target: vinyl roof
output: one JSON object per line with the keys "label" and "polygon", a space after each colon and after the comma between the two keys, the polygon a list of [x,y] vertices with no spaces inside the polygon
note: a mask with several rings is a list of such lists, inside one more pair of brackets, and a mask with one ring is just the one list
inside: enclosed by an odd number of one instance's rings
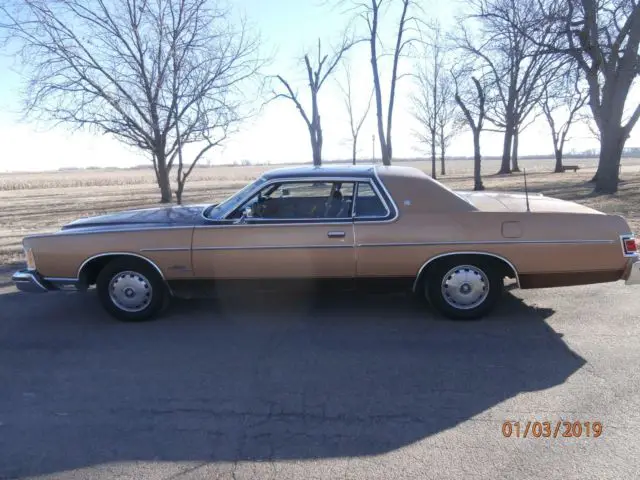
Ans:
{"label": "vinyl roof", "polygon": [[267,171],[263,175],[264,178],[269,179],[307,177],[325,177],[344,176],[360,178],[370,178],[375,175],[376,169],[381,175],[404,176],[427,176],[422,172],[412,167],[374,165],[370,164],[355,165],[347,164],[335,164],[316,167],[312,166],[300,166],[280,168]]}

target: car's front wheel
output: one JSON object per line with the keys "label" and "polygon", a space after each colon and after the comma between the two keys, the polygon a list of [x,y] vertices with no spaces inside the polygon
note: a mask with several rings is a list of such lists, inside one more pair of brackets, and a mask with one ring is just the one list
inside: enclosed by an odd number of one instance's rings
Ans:
{"label": "car's front wheel", "polygon": [[426,278],[425,291],[427,298],[434,308],[447,317],[456,320],[467,320],[478,319],[489,313],[496,304],[503,291],[503,277],[499,274],[499,270],[490,260],[466,258],[441,260],[431,268]]}
{"label": "car's front wheel", "polygon": [[149,264],[136,258],[119,258],[108,263],[99,273],[96,282],[97,293],[102,304],[106,311],[118,320],[128,322],[139,322],[153,319],[162,309],[168,294],[165,284],[159,273]]}

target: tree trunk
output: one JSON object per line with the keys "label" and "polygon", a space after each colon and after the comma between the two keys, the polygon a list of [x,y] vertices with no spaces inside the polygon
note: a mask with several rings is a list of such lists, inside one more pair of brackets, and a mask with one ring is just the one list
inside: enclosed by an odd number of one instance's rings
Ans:
{"label": "tree trunk", "polygon": [[169,172],[167,168],[166,161],[166,156],[164,151],[156,153],[158,170],[157,175],[159,190],[160,188],[161,198],[160,203],[171,203],[172,199],[172,194],[170,185]]}
{"label": "tree trunk", "polygon": [[381,137],[379,134],[380,145],[381,147],[381,157],[383,165],[387,166],[391,165],[391,161],[390,157],[384,137],[384,132]]}
{"label": "tree trunk", "polygon": [[352,164],[355,165],[356,165],[356,161],[357,143],[357,138],[355,137],[353,138],[352,151]]}
{"label": "tree trunk", "polygon": [[437,157],[436,156],[435,133],[435,131],[431,131],[431,148],[432,170],[432,178],[435,179],[437,178],[436,169],[437,164],[436,161]]}
{"label": "tree trunk", "polygon": [[485,189],[482,181],[481,170],[481,164],[480,141],[480,129],[473,131],[474,153],[474,191],[480,191]]}
{"label": "tree trunk", "polygon": [[312,158],[314,166],[321,166],[321,146],[318,139],[315,125],[311,125],[309,128],[310,138],[312,150]]}
{"label": "tree trunk", "polygon": [[594,190],[599,193],[613,194],[617,192],[619,177],[619,167],[622,153],[626,139],[622,128],[618,126],[613,125],[606,127],[605,131],[601,132],[601,147],[597,172],[594,178],[596,184]]}
{"label": "tree trunk", "polygon": [[518,163],[518,142],[519,134],[517,130],[514,130],[513,134],[512,153],[511,159],[512,165],[512,172],[520,172],[519,166]]}
{"label": "tree trunk", "polygon": [[501,167],[497,174],[506,174],[511,173],[511,164],[510,166],[512,142],[514,130],[512,121],[508,120],[505,130],[504,136],[503,151]]}
{"label": "tree trunk", "polygon": [[185,183],[186,179],[181,180],[183,181],[178,180],[178,184],[175,194],[176,192],[176,201],[178,205],[182,205],[182,197]]}
{"label": "tree trunk", "polygon": [[[621,127],[625,102],[632,83],[637,74],[635,68],[619,68],[605,80],[602,90],[602,99],[600,111],[595,111],[593,102],[590,102],[594,118],[599,116],[600,150],[598,167],[595,175],[591,181],[596,183],[594,191],[600,193],[617,193],[619,178],[619,169],[623,150],[629,133],[637,120],[629,120],[626,127]],[[631,56],[631,51],[637,52],[638,38],[638,30],[632,26],[629,41],[634,38],[635,47],[628,45],[624,48],[628,50],[621,61],[626,63],[627,55],[631,58],[637,57],[637,53]]]}
{"label": "tree trunk", "polygon": [[319,149],[319,147],[314,141],[313,150],[313,165],[316,166],[321,166],[321,153]]}
{"label": "tree trunk", "polygon": [[446,175],[445,160],[445,151],[444,147],[441,142],[440,160],[441,162],[441,175]]}
{"label": "tree trunk", "polygon": [[562,148],[554,147],[555,157],[556,162],[555,165],[554,173],[562,173],[563,171],[562,154],[563,156]]}
{"label": "tree trunk", "polygon": [[391,165],[390,153],[387,149],[386,139],[384,131],[383,118],[382,93],[378,65],[378,56],[376,47],[378,39],[378,8],[376,7],[372,10],[373,16],[370,28],[371,35],[369,39],[370,53],[370,60],[372,69],[376,106],[377,128],[381,152],[381,157],[383,165]]}

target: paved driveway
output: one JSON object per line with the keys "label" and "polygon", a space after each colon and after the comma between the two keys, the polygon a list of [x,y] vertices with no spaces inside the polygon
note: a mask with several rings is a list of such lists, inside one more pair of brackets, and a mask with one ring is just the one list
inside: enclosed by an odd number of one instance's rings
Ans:
{"label": "paved driveway", "polygon": [[[510,293],[496,314],[482,322],[454,323],[437,319],[404,296],[346,296],[319,306],[277,298],[179,302],[159,322],[131,325],[115,323],[101,311],[94,294],[23,295],[6,286],[0,288],[0,477],[193,479],[350,478],[358,479],[427,478],[638,478],[640,451],[640,288],[616,284]],[[505,420],[520,421],[522,431],[527,421],[602,422],[601,437],[562,438],[505,438],[501,430]]]}

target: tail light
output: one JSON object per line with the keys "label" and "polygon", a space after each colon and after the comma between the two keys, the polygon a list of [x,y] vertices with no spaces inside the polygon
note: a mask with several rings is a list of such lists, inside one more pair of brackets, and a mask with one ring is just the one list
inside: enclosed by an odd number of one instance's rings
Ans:
{"label": "tail light", "polygon": [[31,248],[27,248],[26,250],[25,248],[25,253],[27,268],[29,270],[35,270],[36,268],[35,261],[32,249]]}
{"label": "tail light", "polygon": [[625,256],[634,256],[638,254],[637,245],[635,237],[631,235],[627,235],[621,237],[623,251]]}

